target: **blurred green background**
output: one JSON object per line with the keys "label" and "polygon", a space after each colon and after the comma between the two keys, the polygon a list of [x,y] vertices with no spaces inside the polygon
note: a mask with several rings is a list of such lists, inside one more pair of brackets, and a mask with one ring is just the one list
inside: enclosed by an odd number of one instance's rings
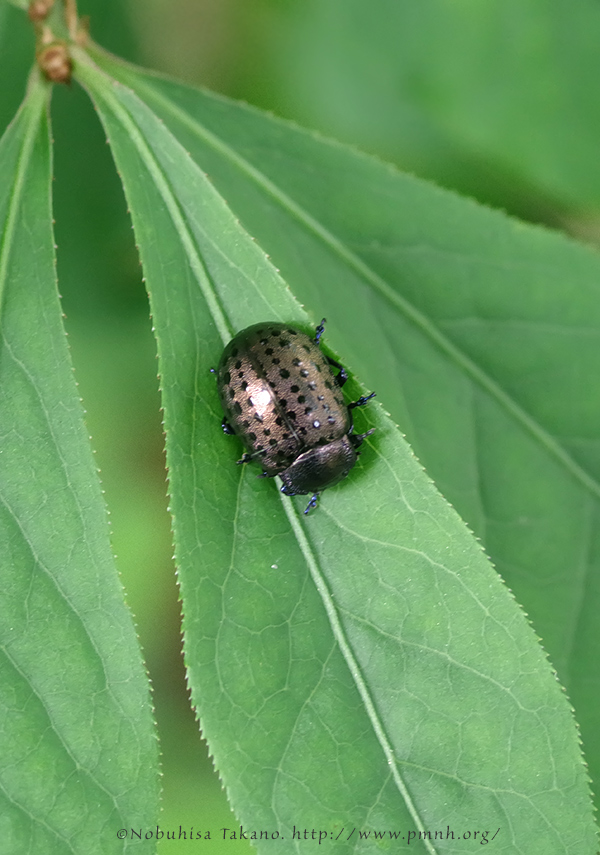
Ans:
{"label": "blurred green background", "polygon": [[[132,61],[249,102],[377,154],[410,171],[526,219],[564,229],[594,243],[599,235],[600,171],[597,167],[600,124],[600,5],[594,0],[554,0],[418,0],[137,0],[80,0],[80,14],[90,15],[92,36],[104,47]],[[168,512],[156,358],[141,272],[123,196],[100,125],[85,94],[75,85],[57,88],[52,99],[55,152],[55,210],[59,281],[75,369],[111,517],[114,548],[151,677],[163,754],[164,794],[161,828],[178,832],[235,826],[189,705],[181,656],[179,614]],[[34,38],[25,15],[0,0],[1,65],[0,124],[4,129],[22,99]],[[212,841],[212,853],[249,851],[248,844]],[[162,845],[170,853],[196,851],[187,840]]]}

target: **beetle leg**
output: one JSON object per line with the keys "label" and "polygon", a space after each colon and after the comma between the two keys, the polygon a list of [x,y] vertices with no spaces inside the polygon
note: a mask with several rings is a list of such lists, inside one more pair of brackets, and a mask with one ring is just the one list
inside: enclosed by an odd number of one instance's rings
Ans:
{"label": "beetle leg", "polygon": [[[372,428],[366,432],[358,435],[354,435],[349,431],[348,437],[354,449],[358,449],[366,437],[374,433],[376,429]],[[357,455],[361,453],[357,451]]]}
{"label": "beetle leg", "polygon": [[356,407],[363,406],[376,395],[376,392],[373,392],[367,396],[362,396],[356,401],[348,404],[348,409],[352,409]]}
{"label": "beetle leg", "polygon": [[347,372],[343,365],[329,356],[325,355],[325,357],[328,363],[339,370],[339,374],[335,376],[335,380],[338,386],[342,387],[347,380],[348,376]]}
{"label": "beetle leg", "polygon": [[222,428],[224,433],[228,435],[234,435],[235,431],[234,430],[229,423],[225,417],[222,422]]}
{"label": "beetle leg", "polygon": [[[339,374],[335,378],[338,386],[342,387],[348,378],[348,375],[346,370],[339,362],[324,354],[328,363],[339,370]],[[317,327],[314,341],[318,346],[325,329],[326,318],[323,318],[321,322]]]}
{"label": "beetle leg", "polygon": [[315,493],[310,500],[304,512],[304,514],[308,514],[311,509],[316,507],[318,499],[318,493]]}
{"label": "beetle leg", "polygon": [[[252,454],[245,452],[240,460],[236,461],[237,464],[244,464],[252,461],[258,458],[267,452],[263,449],[260,450]],[[257,477],[267,477],[264,472],[262,476]]]}
{"label": "beetle leg", "polygon": [[[375,427],[362,434],[353,436],[354,424],[352,424],[348,432],[349,439],[356,450],[362,443],[365,438],[375,432]],[[356,401],[348,404],[348,410],[367,404],[377,393],[373,392],[366,396],[362,396]]]}
{"label": "beetle leg", "polygon": [[326,318],[323,318],[320,324],[316,328],[314,341],[318,345],[321,337],[323,334],[325,328]]}

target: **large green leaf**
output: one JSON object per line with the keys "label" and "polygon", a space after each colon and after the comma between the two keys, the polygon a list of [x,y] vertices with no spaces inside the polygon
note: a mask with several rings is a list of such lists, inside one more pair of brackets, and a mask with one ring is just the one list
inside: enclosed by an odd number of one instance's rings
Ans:
{"label": "large green leaf", "polygon": [[600,650],[596,622],[599,603],[597,528],[600,473],[600,399],[593,391],[600,381],[599,255],[556,234],[522,225],[395,172],[388,167],[241,105],[112,63],[110,69],[137,89],[203,167],[250,231],[270,254],[300,298],[330,318],[330,335],[352,364],[359,365],[368,387],[376,388],[437,484],[484,542],[496,565],[530,615],[576,707],[594,780],[600,781],[600,684],[597,666]]}
{"label": "large green leaf", "polygon": [[[377,0],[291,0],[287,4],[266,3],[266,12],[254,30],[262,62],[257,70],[248,62],[249,82],[243,93],[251,99],[257,95],[307,125],[378,152],[425,176],[539,215],[548,202],[585,211],[600,205],[600,174],[596,166],[600,115],[596,88],[599,72],[600,6],[593,0],[553,0],[498,0],[451,2],[447,0]],[[265,75],[264,66],[277,68],[277,74]]]}
{"label": "large green leaf", "polygon": [[[50,197],[51,163],[46,105],[49,88],[34,77],[27,100],[0,142],[0,173],[5,177],[0,188],[0,292],[1,302],[0,379],[0,623],[0,824],[3,853],[119,853],[128,850],[130,829],[150,828],[157,809],[157,750],[149,703],[149,692],[130,615],[126,609],[111,554],[105,510],[73,377],[56,287]],[[151,851],[153,843],[143,842],[139,851]],[[116,836],[121,828],[128,829],[125,841]]]}
{"label": "large green leaf", "polygon": [[[110,140],[127,195],[149,289],[159,350],[177,554],[185,614],[185,648],[192,696],[234,807],[247,829],[281,835],[278,841],[256,842],[260,851],[304,851],[303,829],[323,830],[334,851],[374,851],[379,844],[357,832],[398,832],[394,851],[465,852],[473,846],[473,833],[495,835],[501,852],[595,852],[595,840],[584,773],[568,705],[525,619],[461,521],[428,480],[390,419],[376,406],[361,418],[378,429],[348,482],[326,493],[317,512],[305,519],[302,499],[292,502],[233,462],[240,449],[221,435],[217,393],[209,371],[233,330],[262,319],[279,319],[306,325],[306,318],[260,249],[251,241],[192,158],[151,110],[130,90],[108,78],[78,50],[75,74],[91,93]],[[472,364],[422,313],[397,296],[320,222],[292,204],[284,209],[285,194],[205,129],[203,135],[241,180],[231,196],[262,200],[262,230],[273,228],[277,237],[289,227],[289,248],[308,279],[321,269],[311,302],[334,309],[338,325],[365,322],[364,348],[389,356],[403,334],[414,349],[398,353],[410,374],[423,360],[450,385],[461,372],[464,395],[504,414],[493,383],[468,373]],[[380,193],[382,168],[336,146],[330,147],[249,112],[250,125],[263,130],[273,165],[301,186],[312,164],[302,162],[302,147],[321,146],[333,173],[351,178],[353,165],[374,194]],[[490,215],[410,181],[404,226],[417,201],[432,221],[471,212],[483,231]],[[155,98],[144,77],[105,58],[104,63]],[[362,216],[339,199],[335,207],[360,234]],[[226,121],[236,122],[236,110],[223,101],[206,99]],[[395,401],[397,378],[388,370],[377,385]],[[284,146],[293,138],[298,158],[292,170]],[[178,110],[197,144],[200,127]],[[326,199],[331,186],[324,182],[317,196]],[[366,213],[376,220],[378,196]],[[384,169],[388,187],[399,177]],[[198,161],[212,172],[216,160]],[[398,226],[390,221],[380,240]],[[171,84],[174,98],[187,92]],[[378,337],[374,317],[381,302]],[[513,226],[498,218],[505,233]]]}

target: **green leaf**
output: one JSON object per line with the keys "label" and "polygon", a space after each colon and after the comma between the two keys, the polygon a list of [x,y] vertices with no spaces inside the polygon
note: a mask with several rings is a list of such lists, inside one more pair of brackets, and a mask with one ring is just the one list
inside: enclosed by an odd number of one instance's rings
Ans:
{"label": "green leaf", "polygon": [[2,66],[4,78],[11,83],[0,88],[0,133],[4,130],[14,116],[25,94],[25,84],[31,63],[31,27],[30,23],[22,11],[2,0],[0,4],[0,54],[2,58]]}
{"label": "green leaf", "polygon": [[[307,0],[303,3],[269,4],[253,32],[262,64],[247,62],[248,82],[241,90],[252,100],[258,96],[310,127],[377,152],[420,174],[530,213],[548,216],[549,203],[586,212],[600,204],[600,176],[596,167],[600,112],[593,82],[599,75],[600,7],[593,1],[522,2],[518,0],[488,0],[484,3],[425,0],[416,3],[381,0],[375,5],[361,0]],[[265,74],[265,68],[276,68],[276,74]]]}
{"label": "green leaf", "polygon": [[[305,317],[260,249],[248,237],[196,163],[158,118],[132,91],[106,77],[79,51],[75,76],[90,90],[108,135],[125,188],[147,280],[159,350],[177,555],[185,614],[185,649],[192,697],[234,807],[247,829],[279,834],[279,841],[256,842],[259,851],[304,851],[303,829],[324,829],[336,853],[377,847],[357,832],[396,831],[395,851],[470,852],[474,833],[497,834],[496,843],[505,852],[595,852],[595,838],[584,770],[568,705],[526,621],[464,525],[427,478],[390,419],[376,405],[364,413],[359,427],[377,425],[358,466],[344,484],[324,494],[317,513],[303,517],[304,500],[289,501],[248,468],[235,467],[236,443],[221,436],[217,391],[209,371],[233,330],[267,318],[308,326]],[[230,176],[226,197],[236,210],[241,197],[248,193],[244,214],[256,203],[254,226],[274,233],[273,243],[297,275],[314,306],[331,308],[333,341],[340,326],[364,323],[367,332],[352,350],[372,366],[391,356],[401,334],[408,340],[391,363],[405,361],[407,374],[425,365],[445,369],[440,384],[460,376],[466,393],[478,391],[482,407],[502,405],[466,371],[472,362],[445,345],[446,337],[404,301],[329,231],[327,217],[316,219],[211,131],[162,99],[161,86],[105,58],[103,64],[132,83],[186,126],[200,166],[219,179]],[[409,199],[395,195],[399,176],[338,146],[330,146],[249,111],[243,114],[239,147],[249,142],[243,131],[260,134],[272,168],[297,189],[305,182],[326,209],[333,179],[363,180],[375,198],[360,214],[338,195],[328,214],[339,215],[369,251],[378,249],[364,225],[378,225],[382,242],[399,224],[376,219],[386,191],[401,209],[408,244],[417,236],[409,227],[418,202],[432,223],[448,214],[481,217],[483,233],[490,214],[412,181],[403,183]],[[238,107],[197,94],[200,103],[220,116],[222,131],[239,120]],[[377,381],[383,399],[397,400],[397,378],[389,368]],[[301,157],[313,147],[324,159],[309,183],[307,174],[314,165]],[[188,97],[189,89],[165,83],[174,99]],[[505,237],[512,225],[497,216]],[[257,137],[248,146],[258,157]]]}
{"label": "green leaf", "polygon": [[590,392],[600,381],[598,286],[600,268],[599,255],[556,234],[525,226],[402,175],[366,157],[224,99],[111,63],[113,73],[133,85],[199,162],[248,228],[272,257],[300,298],[330,319],[329,333],[349,364],[359,365],[368,388],[374,388],[404,430],[434,481],[485,544],[495,564],[529,614],[575,704],[593,779],[600,782],[600,684],[597,667],[600,645],[595,623],[600,603],[596,581],[600,560],[595,536],[600,478],[600,400]]}
{"label": "green leaf", "polygon": [[22,10],[26,10],[29,4],[28,4],[27,0],[6,0],[6,2]]}
{"label": "green leaf", "polygon": [[[135,634],[111,556],[106,513],[84,423],[64,333],[56,285],[50,197],[51,165],[47,104],[49,88],[34,76],[27,99],[0,142],[0,172],[5,178],[0,188],[0,297],[1,301],[0,382],[0,583],[0,822],[3,853],[121,853],[129,846],[116,836],[120,828],[150,827],[157,810],[157,753],[146,679]],[[152,851],[152,843],[144,842],[139,851]]]}

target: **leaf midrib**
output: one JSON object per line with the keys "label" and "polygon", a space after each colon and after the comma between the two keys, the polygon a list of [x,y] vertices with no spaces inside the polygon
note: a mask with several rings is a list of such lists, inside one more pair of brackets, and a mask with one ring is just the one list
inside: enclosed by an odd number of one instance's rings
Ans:
{"label": "leaf midrib", "polygon": [[308,540],[304,526],[294,505],[281,496],[282,504],[307,565],[316,588],[324,605],[333,634],[343,656],[362,701],[378,742],[383,752],[395,784],[408,810],[429,855],[436,855],[438,850],[432,846],[426,835],[426,828],[401,773],[394,749],[388,736],[383,722],[378,713],[362,671],[362,667],[356,658],[338,615],[338,610],[325,578],[319,569],[319,562]]}

